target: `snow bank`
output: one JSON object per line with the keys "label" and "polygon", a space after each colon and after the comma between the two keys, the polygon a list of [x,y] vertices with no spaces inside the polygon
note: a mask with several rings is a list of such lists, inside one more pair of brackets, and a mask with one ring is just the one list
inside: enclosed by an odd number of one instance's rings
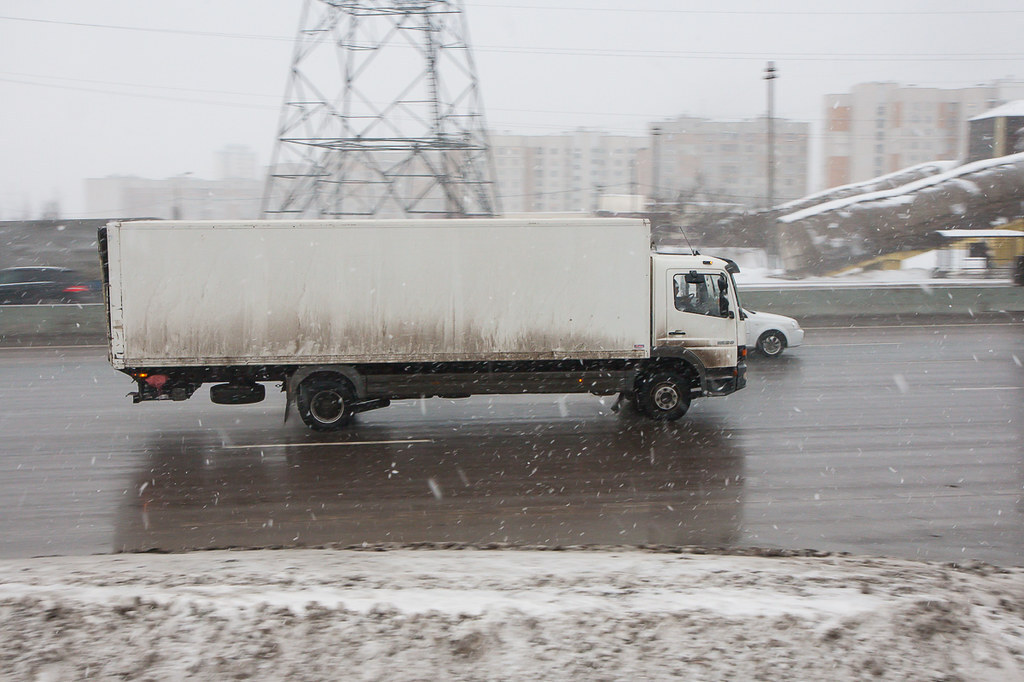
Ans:
{"label": "snow bank", "polygon": [[93,679],[434,680],[772,679],[777,680],[1024,680],[1024,570],[832,556],[786,557],[705,555],[671,550],[539,551],[405,548],[382,551],[328,550],[222,551],[175,555],[127,555],[0,561],[0,679]]}
{"label": "snow bank", "polygon": [[1000,157],[980,160],[955,167],[943,172],[920,179],[895,188],[854,195],[817,204],[779,217],[779,222],[790,223],[820,215],[827,212],[841,210],[856,204],[885,201],[890,202],[894,207],[913,202],[915,192],[951,181],[967,189],[971,193],[981,193],[981,189],[974,183],[962,177],[1001,166],[1009,166],[1024,162],[1024,152]]}
{"label": "snow bank", "polygon": [[924,177],[949,171],[961,164],[958,160],[937,160],[917,164],[883,175],[874,177],[867,180],[829,188],[777,205],[774,209],[783,211],[848,196],[876,191],[882,188],[908,184],[906,178],[920,176]]}
{"label": "snow bank", "polygon": [[779,217],[777,221],[788,223],[847,208],[854,205],[875,202],[887,202],[894,208],[913,203],[915,192],[943,183],[951,181],[964,188],[971,194],[981,194],[981,187],[963,176],[989,170],[1001,166],[1010,166],[1024,162],[1024,154],[1015,154],[1010,156],[985,159],[960,166],[890,189],[882,189],[868,193],[825,202]]}

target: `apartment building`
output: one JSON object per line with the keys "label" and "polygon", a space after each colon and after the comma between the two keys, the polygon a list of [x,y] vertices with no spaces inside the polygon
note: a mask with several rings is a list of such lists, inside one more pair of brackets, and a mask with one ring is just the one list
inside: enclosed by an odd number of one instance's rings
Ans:
{"label": "apartment building", "polygon": [[551,212],[593,212],[604,194],[631,194],[637,182],[635,164],[638,151],[649,143],[641,136],[610,135],[599,131],[579,130],[562,134],[533,136],[529,135],[494,134],[490,138],[495,168],[495,176],[502,209],[505,213]]}
{"label": "apartment building", "polygon": [[908,86],[890,82],[866,83],[854,86],[850,93],[825,95],[822,152],[824,160],[823,177],[826,188],[865,180],[921,163],[944,159],[965,160],[968,153],[968,120],[1008,101],[1024,98],[1024,81],[999,80],[993,83],[958,89],[948,89]]}
{"label": "apartment building", "polygon": [[153,179],[134,176],[112,176],[85,179],[86,216],[91,217],[142,217],[195,220],[228,219],[253,219],[259,217],[261,194],[264,186],[261,180],[237,178],[210,180],[182,174],[171,178]]}
{"label": "apartment building", "polygon": [[[661,199],[678,199],[715,202],[762,209],[768,202],[768,164],[769,154],[767,117],[732,122],[682,116],[650,125],[650,145],[642,156],[640,178],[649,193]],[[798,198],[807,193],[810,123],[775,118],[772,122],[774,141],[774,204]]]}
{"label": "apartment building", "polygon": [[168,178],[155,179],[123,175],[85,179],[86,216],[91,217],[148,217],[170,219],[251,219],[259,217],[263,182],[258,176],[256,155],[250,148],[240,145],[229,145],[215,153],[217,179],[202,179],[188,171]]}

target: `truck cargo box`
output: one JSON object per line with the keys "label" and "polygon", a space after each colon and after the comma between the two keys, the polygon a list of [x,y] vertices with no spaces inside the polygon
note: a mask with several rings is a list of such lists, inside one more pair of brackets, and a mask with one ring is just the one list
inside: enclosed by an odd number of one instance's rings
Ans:
{"label": "truck cargo box", "polygon": [[232,222],[139,221],[110,223],[106,231],[106,243],[111,363],[117,368],[229,365],[312,364],[630,358],[648,357],[651,335],[649,226],[646,221],[630,219],[500,220]]}

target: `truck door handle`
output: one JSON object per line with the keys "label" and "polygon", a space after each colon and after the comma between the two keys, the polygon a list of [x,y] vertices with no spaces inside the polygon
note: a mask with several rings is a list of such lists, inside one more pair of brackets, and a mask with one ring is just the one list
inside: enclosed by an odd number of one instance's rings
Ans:
{"label": "truck door handle", "polygon": [[686,335],[686,332],[682,330],[675,330],[669,332],[669,335]]}

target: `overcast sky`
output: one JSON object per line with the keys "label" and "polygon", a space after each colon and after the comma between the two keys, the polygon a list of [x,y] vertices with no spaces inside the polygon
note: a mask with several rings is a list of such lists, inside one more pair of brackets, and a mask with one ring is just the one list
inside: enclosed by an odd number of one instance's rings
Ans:
{"label": "overcast sky", "polygon": [[[640,136],[649,122],[683,114],[720,118],[749,118],[765,114],[764,70],[768,59],[777,63],[776,110],[779,116],[818,122],[822,115],[822,96],[871,80],[952,88],[1007,78],[1024,79],[1024,7],[1019,0],[860,0],[856,3],[813,0],[721,0],[698,2],[679,0],[465,0],[489,127],[502,132],[553,133],[584,127]],[[45,200],[58,199],[66,218],[84,211],[83,178],[120,174],[159,178],[188,172],[200,177],[214,177],[214,153],[228,143],[252,146],[263,165],[269,160],[303,0],[137,0],[0,0],[0,122],[3,132],[0,178],[0,219],[17,218],[28,208],[34,218]]]}

